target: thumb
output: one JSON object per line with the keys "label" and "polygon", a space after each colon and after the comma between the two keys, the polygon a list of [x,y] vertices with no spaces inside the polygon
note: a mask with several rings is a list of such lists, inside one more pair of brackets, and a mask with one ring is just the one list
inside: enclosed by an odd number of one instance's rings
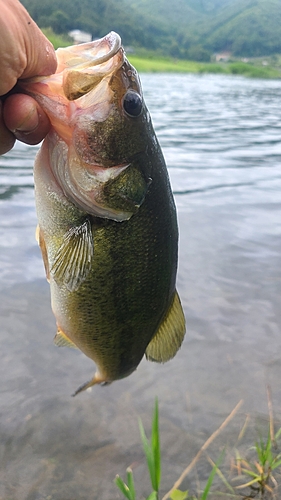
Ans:
{"label": "thumb", "polygon": [[28,78],[34,76],[43,76],[52,74],[56,71],[57,63],[54,47],[30,17],[28,13],[26,12],[27,17],[25,21],[25,26],[24,37],[26,52],[26,66],[20,78]]}
{"label": "thumb", "polygon": [[54,49],[52,45],[43,34],[21,3],[17,0],[0,0],[0,6],[1,10],[0,23],[1,42],[0,47],[0,95],[3,95],[11,90],[14,86],[19,78],[24,78],[51,74],[55,72],[57,64]]}

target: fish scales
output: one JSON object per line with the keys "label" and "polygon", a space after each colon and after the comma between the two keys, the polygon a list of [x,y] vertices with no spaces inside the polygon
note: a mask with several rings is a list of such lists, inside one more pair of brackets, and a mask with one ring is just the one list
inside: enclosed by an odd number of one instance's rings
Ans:
{"label": "fish scales", "polygon": [[[136,369],[145,352],[148,359],[163,362],[173,357],[181,345],[185,331],[184,316],[175,287],[177,267],[177,251],[178,233],[176,211],[164,159],[144,103],[136,72],[126,59],[116,33],[102,39],[75,50],[83,60],[83,50],[91,53],[95,62],[92,86],[89,82],[91,74],[88,68],[86,89],[79,90],[73,73],[67,84],[68,99],[62,92],[64,75],[58,82],[51,77],[44,77],[24,83],[24,89],[38,100],[50,118],[52,128],[38,154],[34,171],[36,206],[38,218],[38,238],[51,290],[52,308],[57,321],[58,330],[55,340],[56,344],[77,347],[96,363],[97,371],[93,378],[78,389],[77,393],[97,383],[108,383],[126,376]],[[65,124],[64,108],[74,109],[75,104],[78,110],[74,125]],[[53,102],[59,91],[63,96],[57,109]],[[81,86],[81,60],[75,66]],[[69,66],[61,68],[59,52],[59,76],[69,70]],[[97,60],[100,56],[101,65],[112,65],[102,73]],[[105,76],[97,79],[96,68]],[[72,81],[76,82],[75,91],[71,92]],[[95,93],[89,99],[88,92]],[[84,106],[84,94],[88,100]],[[108,60],[104,54],[106,47]]]}

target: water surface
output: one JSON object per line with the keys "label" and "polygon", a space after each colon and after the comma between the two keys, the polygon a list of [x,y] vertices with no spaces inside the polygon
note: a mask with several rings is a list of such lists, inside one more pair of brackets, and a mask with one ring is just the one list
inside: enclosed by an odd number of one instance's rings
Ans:
{"label": "water surface", "polygon": [[[33,193],[32,165],[37,148],[19,144],[0,160],[0,337],[1,344],[0,453],[0,500],[113,500],[121,497],[112,482],[116,474],[124,475],[126,467],[133,463],[139,496],[150,493],[140,442],[137,419],[140,414],[148,430],[155,396],[159,398],[163,455],[163,493],[167,491],[207,438],[221,423],[242,397],[244,404],[240,413],[210,450],[213,460],[218,457],[221,445],[234,445],[247,412],[251,415],[251,429],[244,442],[251,444],[253,430],[267,419],[266,385],[270,383],[276,420],[281,417],[281,312],[280,303],[281,281],[281,187],[280,166],[281,154],[280,83],[276,81],[248,80],[237,76],[142,75],[144,92],[167,163],[178,209],[180,236],[178,287],[186,315],[187,333],[183,346],[175,359],[161,366],[144,360],[132,376],[105,388],[97,387],[75,398],[69,397],[77,387],[91,377],[94,371],[93,363],[78,351],[56,348],[52,342],[55,331],[55,322],[50,307],[49,289],[44,277],[43,263],[34,238],[36,222]],[[198,474],[203,479],[210,472],[206,463],[199,463]],[[194,474],[182,486],[194,491],[196,485]]]}

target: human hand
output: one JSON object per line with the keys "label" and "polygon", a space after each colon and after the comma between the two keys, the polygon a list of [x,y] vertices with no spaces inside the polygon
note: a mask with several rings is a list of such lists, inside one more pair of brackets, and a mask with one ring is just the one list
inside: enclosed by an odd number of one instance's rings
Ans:
{"label": "human hand", "polygon": [[50,125],[48,118],[42,109],[32,97],[20,93],[16,93],[6,96],[15,86],[19,79],[47,75],[54,73],[57,65],[54,49],[52,45],[43,34],[22,5],[18,0],[0,0],[1,15],[0,20],[0,97],[0,121],[0,154],[4,154],[12,148],[16,139],[29,144],[36,144],[42,140],[49,131]]}

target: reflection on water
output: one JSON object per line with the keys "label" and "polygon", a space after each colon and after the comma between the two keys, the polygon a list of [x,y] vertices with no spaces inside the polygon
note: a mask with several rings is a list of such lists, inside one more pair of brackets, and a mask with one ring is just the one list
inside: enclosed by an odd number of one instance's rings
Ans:
{"label": "reflection on water", "polygon": [[[155,395],[159,396],[163,454],[163,492],[167,491],[204,442],[242,397],[245,401],[241,413],[210,451],[213,458],[217,458],[220,443],[234,443],[245,413],[251,413],[253,430],[258,417],[267,418],[266,383],[271,385],[276,418],[280,418],[281,338],[280,292],[281,288],[281,182],[280,178],[281,136],[280,104],[281,90],[279,82],[250,80],[217,76],[142,75],[142,80],[147,102],[168,164],[179,213],[180,245],[178,287],[186,314],[188,330],[184,345],[174,360],[164,365],[157,365],[144,361],[133,375],[106,388],[96,387],[74,399],[70,397],[74,389],[94,373],[93,363],[78,351],[57,348],[52,343],[56,324],[51,312],[48,285],[45,281],[43,267],[34,236],[36,222],[32,184],[32,166],[37,148],[19,144],[8,154],[0,158],[0,336],[1,340],[0,459],[0,500],[82,500],[87,499],[112,500],[120,497],[112,481],[117,473],[124,474],[126,467],[134,461],[136,481],[140,494],[148,495],[149,489],[138,432],[137,415],[141,416],[148,427]],[[189,477],[184,486],[191,488],[196,484]],[[202,468],[200,477],[208,474],[208,469]]]}

